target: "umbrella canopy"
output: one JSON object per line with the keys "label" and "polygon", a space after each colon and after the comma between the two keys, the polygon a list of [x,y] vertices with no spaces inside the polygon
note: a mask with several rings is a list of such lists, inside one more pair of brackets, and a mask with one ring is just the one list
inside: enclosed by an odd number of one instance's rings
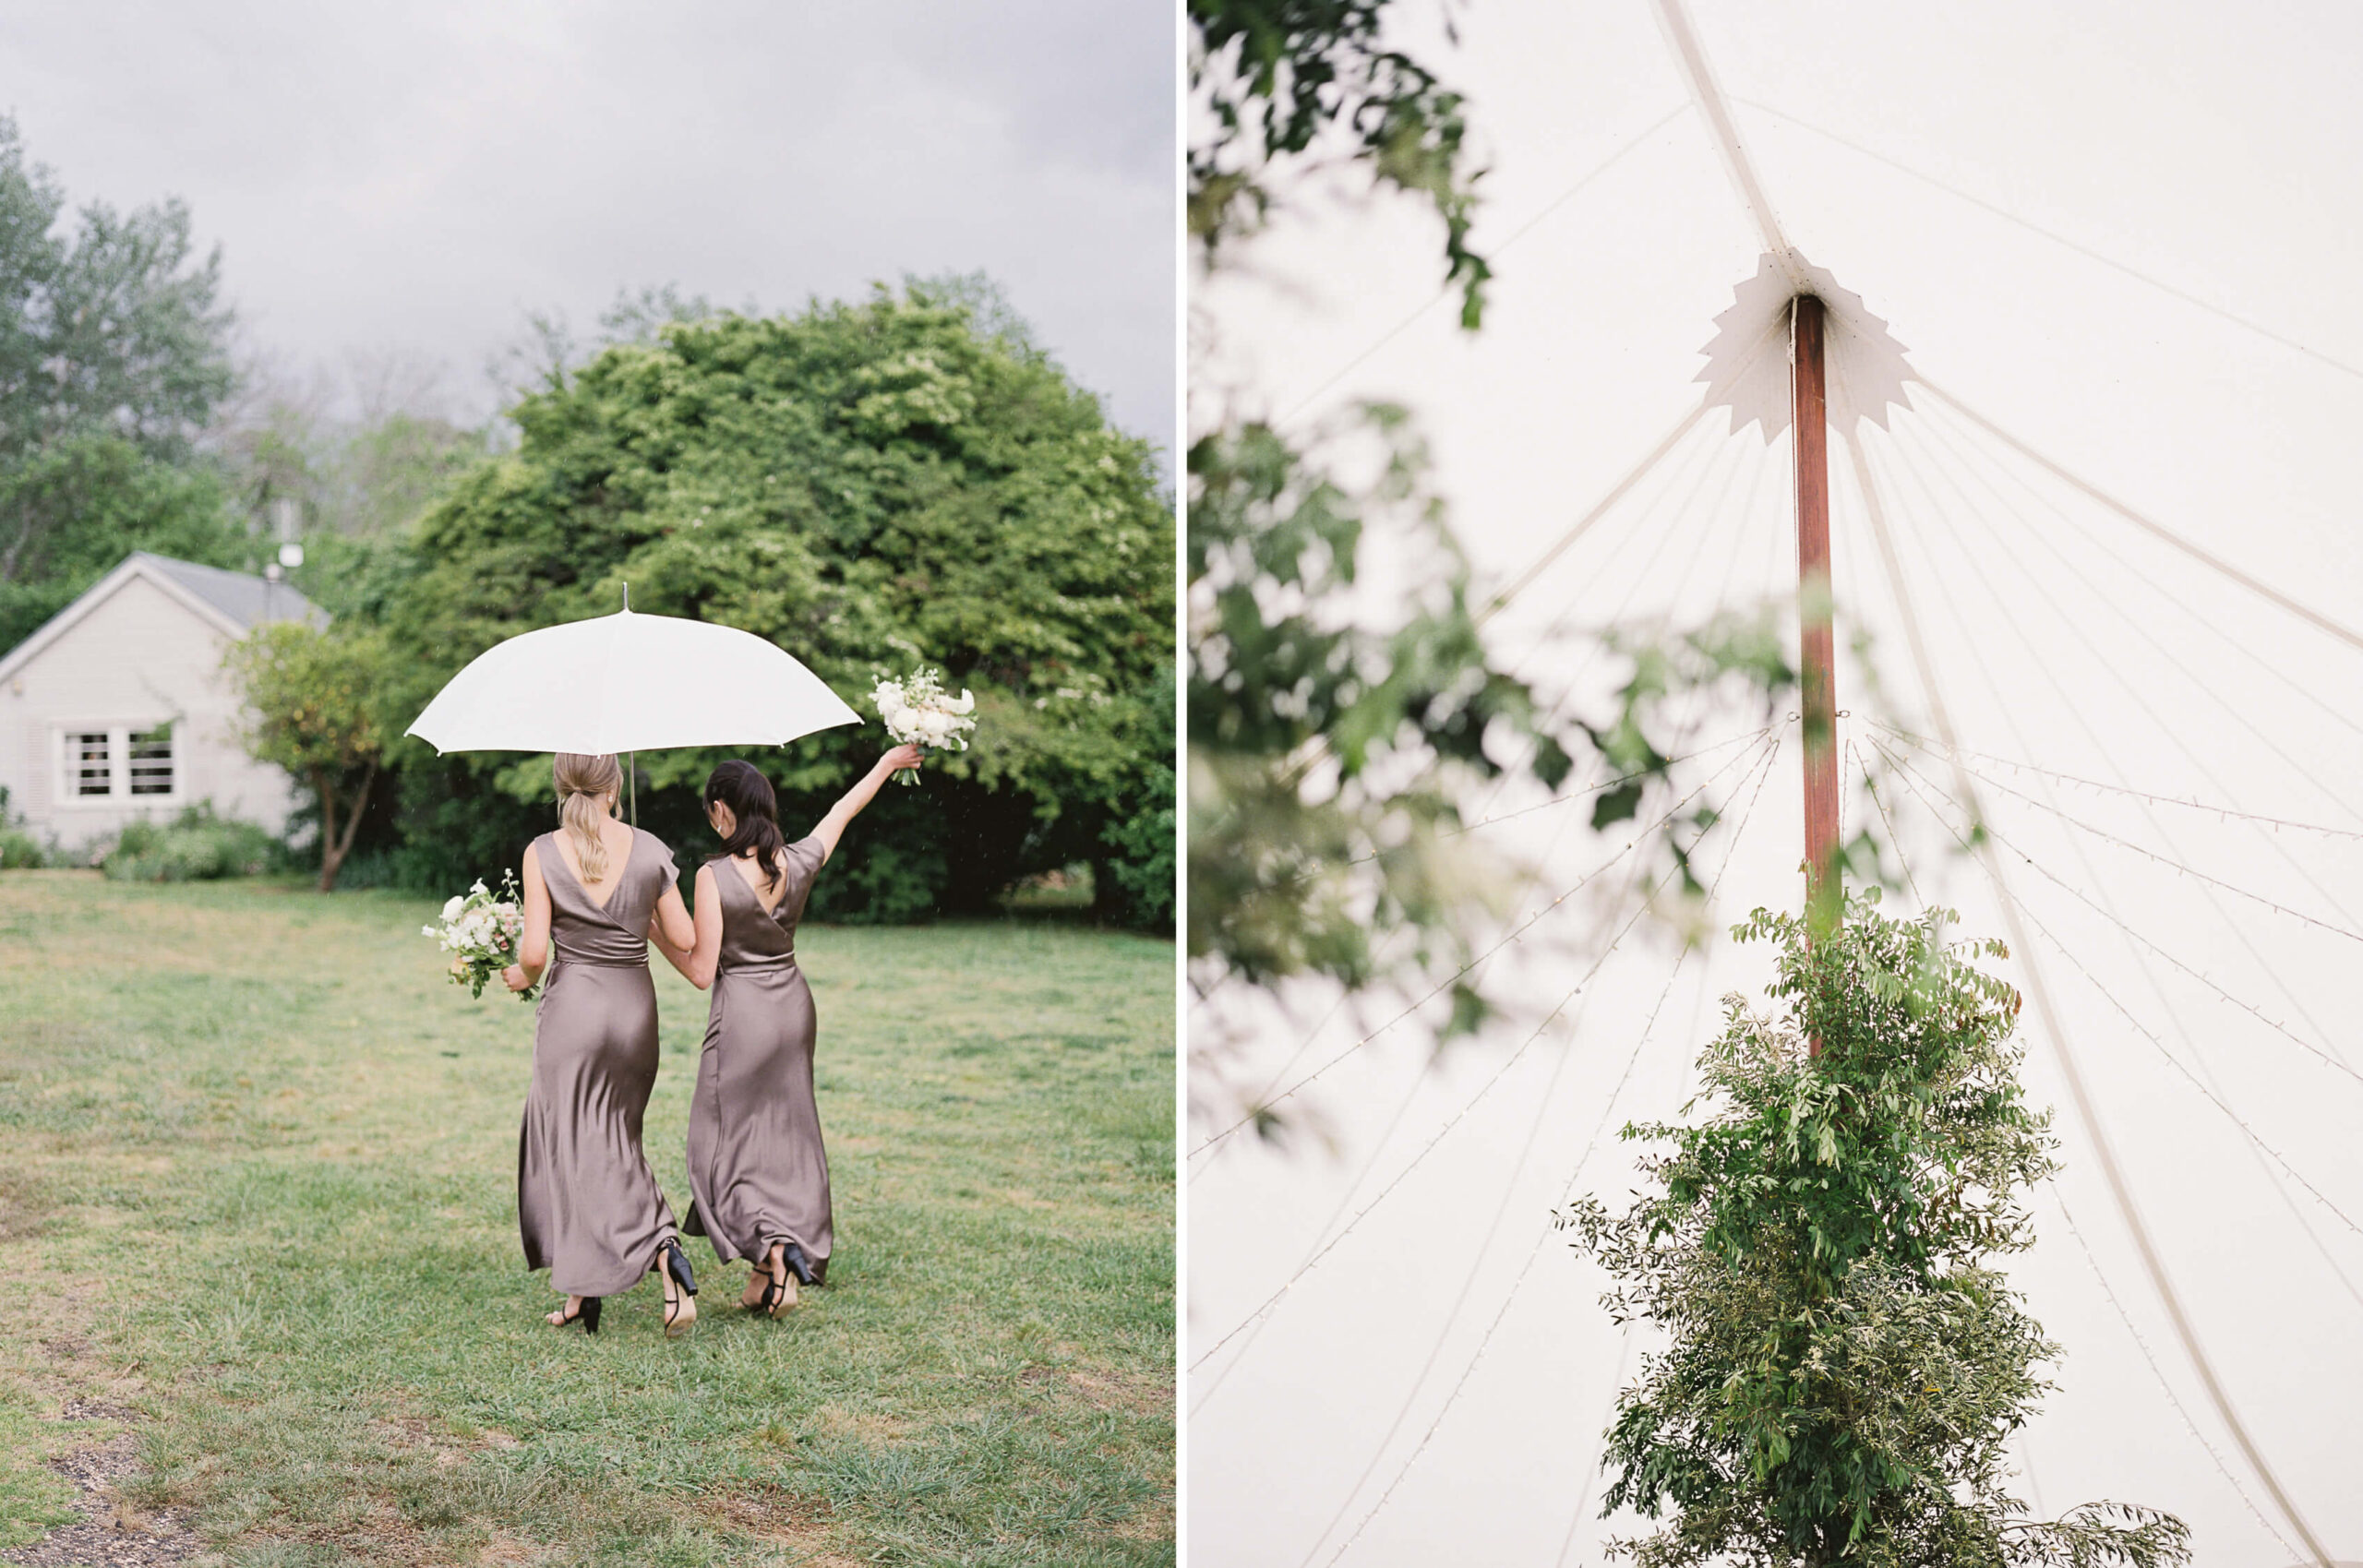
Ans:
{"label": "umbrella canopy", "polygon": [[822,729],[863,721],[804,664],[763,639],[738,628],[678,617],[634,614],[627,608],[614,615],[542,628],[507,640],[477,656],[447,684],[408,729],[444,753],[471,750],[608,753],[696,746],[780,745]]}

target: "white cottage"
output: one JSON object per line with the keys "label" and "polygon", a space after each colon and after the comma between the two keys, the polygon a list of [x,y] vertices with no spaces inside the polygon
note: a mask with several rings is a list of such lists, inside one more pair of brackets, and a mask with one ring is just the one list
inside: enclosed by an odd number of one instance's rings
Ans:
{"label": "white cottage", "polygon": [[325,626],[326,615],[286,583],[139,552],[132,556],[0,660],[0,782],[34,832],[74,848],[139,818],[174,816],[185,806],[209,800],[219,813],[281,832],[299,796],[285,772],[247,757],[234,733],[241,705],[222,666],[226,647],[261,623],[298,619]]}

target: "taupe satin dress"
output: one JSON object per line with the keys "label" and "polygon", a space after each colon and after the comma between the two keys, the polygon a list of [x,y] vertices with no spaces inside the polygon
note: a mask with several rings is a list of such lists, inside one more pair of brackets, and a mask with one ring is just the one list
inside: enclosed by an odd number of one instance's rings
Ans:
{"label": "taupe satin dress", "polygon": [[602,1297],[622,1293],[652,1270],[661,1241],[677,1234],[676,1224],[642,1148],[642,1117],[658,1069],[657,1017],[645,935],[655,905],[677,874],[670,852],[654,836],[634,828],[632,844],[604,908],[583,889],[559,851],[554,832],[535,840],[534,849],[552,905],[552,960],[537,1011],[532,1077],[521,1131],[517,1191],[521,1235],[529,1269],[549,1268],[553,1287],[568,1294]]}
{"label": "taupe satin dress", "polygon": [[812,1083],[817,1016],[809,987],[794,955],[794,932],[824,856],[820,841],[810,837],[785,847],[782,857],[785,888],[777,906],[766,911],[739,868],[724,859],[712,864],[723,921],[723,936],[687,1138],[692,1206],[685,1229],[709,1236],[719,1258],[762,1260],[774,1241],[800,1246],[816,1283],[824,1275],[834,1239],[829,1176]]}

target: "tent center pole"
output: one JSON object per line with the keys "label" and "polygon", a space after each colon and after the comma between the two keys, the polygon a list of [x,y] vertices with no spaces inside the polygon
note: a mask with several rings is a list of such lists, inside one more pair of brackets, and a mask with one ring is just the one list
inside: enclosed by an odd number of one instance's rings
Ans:
{"label": "tent center pole", "polygon": [[1817,296],[1801,295],[1793,302],[1793,444],[1799,569],[1801,710],[1808,932],[1817,937],[1834,933],[1842,915],[1842,896],[1838,862],[1839,812],[1829,530],[1824,305]]}

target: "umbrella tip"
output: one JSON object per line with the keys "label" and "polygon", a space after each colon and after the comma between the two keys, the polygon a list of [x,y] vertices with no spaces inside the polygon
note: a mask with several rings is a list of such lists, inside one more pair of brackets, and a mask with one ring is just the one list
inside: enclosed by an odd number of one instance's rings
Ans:
{"label": "umbrella tip", "polygon": [[622,591],[622,613],[630,614],[629,589],[628,581],[623,584]]}

